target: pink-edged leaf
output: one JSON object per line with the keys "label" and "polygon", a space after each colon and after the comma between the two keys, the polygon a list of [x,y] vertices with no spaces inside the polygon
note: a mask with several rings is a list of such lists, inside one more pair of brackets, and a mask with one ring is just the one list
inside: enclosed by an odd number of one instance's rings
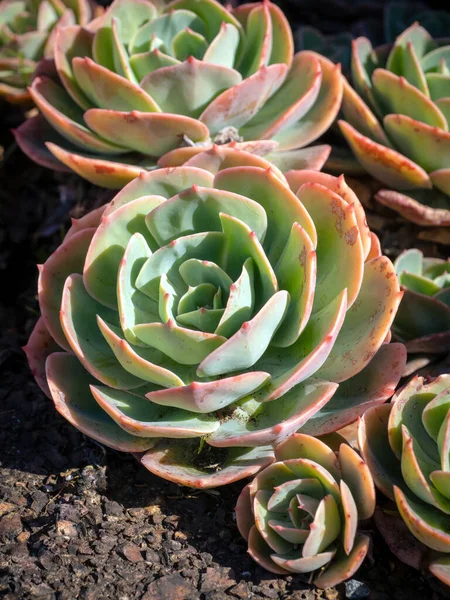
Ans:
{"label": "pink-edged leaf", "polygon": [[370,243],[369,252],[367,256],[366,257],[366,262],[367,262],[375,258],[381,257],[382,253],[381,244],[379,239],[374,232],[370,232]]}
{"label": "pink-edged leaf", "polygon": [[286,77],[287,68],[283,63],[266,67],[261,67],[256,73],[225,91],[211,102],[203,112],[199,118],[209,129],[213,135],[225,127],[232,126],[237,128],[241,127],[251,119],[257,113],[267,100],[280,86]]}
{"label": "pink-edged leaf", "polygon": [[368,465],[366,465],[357,452],[350,446],[344,443],[339,446],[339,459],[342,475],[342,479],[346,484],[354,501],[357,512],[358,520],[362,520],[370,518],[374,514],[376,499],[374,483]]}
{"label": "pink-edged leaf", "polygon": [[[205,144],[205,146],[191,146],[178,148],[169,152],[159,159],[158,166],[162,168],[167,168],[181,166],[198,154],[211,149],[213,145]],[[227,147],[245,151],[258,156],[264,157],[275,151],[278,147],[278,143],[270,140],[257,140],[259,141],[239,142],[231,142],[227,144],[221,144],[222,148]]]}
{"label": "pink-edged leaf", "polygon": [[208,128],[197,120],[185,116],[166,113],[158,113],[140,112],[136,110],[129,112],[120,112],[115,110],[95,109],[90,109],[84,115],[85,122],[93,131],[103,138],[113,143],[150,156],[159,157],[168,152],[177,148],[185,135],[194,143],[206,142],[209,138]]}
{"label": "pink-edged leaf", "polygon": [[403,294],[400,290],[394,266],[387,257],[382,256],[365,263],[364,268],[364,275],[357,300],[349,310],[333,350],[322,368],[318,371],[317,375],[328,380],[341,382],[357,374],[368,364],[380,347],[390,329]]}
{"label": "pink-edged leaf", "polygon": [[304,147],[311,143],[327,131],[334,121],[340,108],[343,91],[343,82],[340,65],[336,65],[324,57],[314,52],[304,50],[296,56],[318,59],[322,73],[322,80],[319,95],[311,108],[304,117],[282,130],[272,138],[280,143],[280,151]]}
{"label": "pink-edged leaf", "polygon": [[91,102],[87,97],[75,78],[72,69],[72,60],[76,57],[90,57],[93,34],[84,28],[77,25],[56,30],[55,31],[54,58],[59,77],[67,92],[72,98],[77,105],[86,110],[92,106]]}
{"label": "pink-edged leaf", "polygon": [[250,495],[250,489],[248,484],[242,490],[238,498],[235,509],[236,519],[236,523],[240,533],[245,540],[248,540],[249,534],[251,529],[254,524],[254,520]]}
{"label": "pink-edged leaf", "polygon": [[69,151],[54,143],[48,142],[45,144],[54,157],[64,165],[85,179],[96,185],[107,188],[114,189],[120,189],[125,185],[137,177],[147,169],[130,164],[103,159],[93,156],[89,157],[75,152]]}
{"label": "pink-edged leaf", "polygon": [[107,206],[107,203],[87,213],[78,219],[72,218],[71,222],[71,226],[67,232],[63,242],[66,242],[71,237],[77,233],[85,229],[90,228],[97,228],[101,222],[101,218]]}
{"label": "pink-edged leaf", "polygon": [[237,166],[252,166],[266,169],[271,167],[275,174],[284,182],[283,174],[270,162],[262,157],[240,149],[231,144],[229,145],[218,145],[214,144],[210,149],[206,149],[202,152],[197,153],[185,162],[185,166],[191,166],[207,170],[215,176],[219,171]]}
{"label": "pink-edged leaf", "polygon": [[151,472],[163,478],[176,483],[196,488],[204,489],[216,487],[234,482],[256,474],[259,470],[273,462],[273,451],[270,447],[258,448],[235,448],[229,449],[217,459],[212,455],[210,464],[205,465],[198,455],[199,441],[179,440],[172,442],[168,440],[160,440],[155,447],[140,457],[141,464]]}
{"label": "pink-edged leaf", "polygon": [[418,225],[427,226],[450,226],[450,209],[440,208],[435,208],[421,203],[409,196],[393,190],[386,190],[382,189],[375,194],[376,200],[394,210],[406,219]]}
{"label": "pink-edged leaf", "polygon": [[146,396],[150,401],[162,405],[176,407],[200,413],[209,413],[219,410],[243,397],[254,393],[267,382],[270,377],[269,373],[259,372],[250,372],[209,382],[194,382],[187,386],[175,387],[165,390],[149,392]]}
{"label": "pink-edged leaf", "polygon": [[214,98],[223,91],[236,85],[242,80],[241,75],[233,69],[200,61],[191,57],[182,63],[167,67],[160,68],[148,74],[140,83],[141,88],[153,98],[164,112],[186,115],[197,119]]}
{"label": "pink-edged leaf", "polygon": [[67,277],[75,273],[82,274],[87,252],[93,236],[95,232],[95,228],[85,228],[66,239],[62,245],[58,247],[41,268],[38,281],[39,303],[42,317],[49,332],[58,345],[67,351],[71,350],[62,329],[60,322],[60,314],[63,289]]}
{"label": "pink-edged leaf", "polygon": [[284,151],[275,151],[270,153],[267,158],[271,163],[279,168],[286,176],[291,172],[298,170],[313,170],[320,171],[326,162],[331,152],[331,146],[327,145],[320,145],[311,147]]}
{"label": "pink-edged leaf", "polygon": [[136,390],[132,392],[114,389],[104,386],[90,385],[90,391],[101,408],[124,430],[133,435],[145,438],[164,438],[185,439],[202,437],[209,434],[217,429],[219,425],[218,419],[212,414],[200,416],[190,412],[171,407],[160,406],[150,402]]}
{"label": "pink-edged leaf", "polygon": [[96,63],[88,57],[83,58],[79,57],[75,57],[72,62],[75,77],[77,81],[91,101],[96,106],[100,108],[121,111],[139,110],[146,112],[159,112],[161,109],[151,96],[144,89],[125,78]]}
{"label": "pink-edged leaf", "polygon": [[66,166],[56,158],[47,148],[45,142],[57,138],[59,143],[66,143],[65,139],[54,131],[54,129],[50,126],[42,115],[38,115],[26,120],[16,129],[12,131],[16,141],[21,150],[34,162],[47,168],[62,172],[70,172],[71,169]]}
{"label": "pink-edged leaf", "polygon": [[315,291],[313,312],[323,308],[344,289],[347,288],[347,300],[349,308],[354,304],[359,295],[363,279],[364,267],[364,254],[362,242],[354,207],[328,188],[318,183],[305,183],[301,187],[297,195],[313,220],[316,228],[318,241],[317,246],[317,278]]}
{"label": "pink-edged leaf", "polygon": [[[345,318],[347,307],[347,292],[344,290],[322,309],[313,314],[302,333],[294,345],[283,347],[283,354],[280,354],[280,349],[276,348],[261,359],[258,364],[258,368],[262,368],[266,361],[268,366],[274,363],[274,356],[279,355],[281,360],[275,374],[272,375],[272,379],[268,394],[263,401],[273,401],[281,397],[301,382],[315,374],[324,363],[332,350]],[[287,367],[295,361],[293,368]],[[283,359],[287,359],[284,366]]]}
{"label": "pink-edged leaf", "polygon": [[[120,451],[141,452],[146,450],[154,445],[155,440],[131,435],[121,429],[99,406],[95,401],[89,389],[89,385],[98,382],[86,372],[76,357],[67,353],[54,353],[47,358],[46,373],[50,390],[55,406],[59,413],[84,434],[107,446]],[[71,377],[66,376],[70,371]]]}
{"label": "pink-edged leaf", "polygon": [[118,323],[118,318],[116,313],[100,304],[89,295],[84,286],[82,275],[75,274],[68,277],[64,287],[61,305],[61,323],[63,331],[74,353],[87,371],[101,383],[119,389],[132,389],[142,385],[142,380],[132,375],[125,370],[116,359],[109,345],[102,335],[97,325],[97,315],[110,323]]}
{"label": "pink-edged leaf", "polygon": [[238,412],[228,420],[222,423],[221,427],[208,438],[208,443],[213,446],[221,447],[238,446],[258,446],[278,443],[303,426],[309,419],[329,402],[337,388],[336,384],[311,378],[300,384],[275,402],[256,403],[253,398],[241,401]]}
{"label": "pink-edged leaf", "polygon": [[85,151],[100,152],[115,154],[123,154],[127,149],[109,143],[87,129],[83,123],[83,113],[73,102],[62,87],[46,77],[40,77],[33,80],[30,92],[35,103],[51,126],[55,128],[57,132],[77,147]]}
{"label": "pink-edged leaf", "polygon": [[358,446],[362,456],[370,471],[377,487],[382,493],[392,500],[394,500],[394,495],[393,488],[394,484],[404,485],[401,471],[400,462],[392,450],[389,443],[388,430],[388,424],[392,407],[391,403],[370,407],[363,415],[358,424]]}
{"label": "pink-edged leaf", "polygon": [[338,389],[334,396],[325,408],[312,417],[302,428],[302,432],[313,436],[322,435],[336,431],[352,423],[370,407],[384,402],[391,397],[402,375],[406,361],[406,350],[402,344],[383,344],[376,354],[365,368],[358,374],[340,384]]}
{"label": "pink-edged leaf", "polygon": [[149,246],[155,247],[155,243],[146,225],[145,220],[147,214],[164,201],[163,197],[155,195],[139,197],[111,213],[104,213],[100,224],[96,231],[85,260],[83,275],[84,283],[89,294],[99,302],[106,306],[116,310],[118,306],[117,289],[117,280],[120,264],[128,244],[133,234],[140,233]]}
{"label": "pink-edged leaf", "polygon": [[[214,179],[214,187],[238,193],[256,201],[263,206],[268,216],[268,227],[263,246],[271,263],[276,265],[287,243],[294,221],[302,226],[312,241],[313,245],[317,245],[317,234],[313,220],[303,205],[287,185],[276,176],[272,169],[265,170],[261,169],[244,167],[234,167],[219,172]],[[283,205],[283,211],[278,210]]]}
{"label": "pink-edged leaf", "polygon": [[337,555],[329,568],[328,568],[314,580],[315,585],[322,589],[328,588],[336,585],[352,577],[360,567],[369,549],[370,539],[365,535],[361,534],[357,534],[353,548],[349,555]]}
{"label": "pink-edged leaf", "polygon": [[257,529],[256,525],[254,525],[249,532],[248,541],[248,552],[255,562],[256,562],[265,569],[272,573],[283,575],[289,574],[289,571],[278,565],[273,561],[271,556],[273,552],[271,548],[266,543]]}
{"label": "pink-edged leaf", "polygon": [[431,561],[428,567],[431,573],[446,585],[450,587],[450,557],[445,555]]}
{"label": "pink-edged leaf", "polygon": [[286,173],[285,175],[290,187],[294,193],[299,193],[301,186],[305,183],[318,183],[326,187],[338,195],[348,204],[354,206],[355,215],[362,242],[364,254],[367,261],[367,257],[371,244],[371,236],[369,228],[367,224],[365,212],[363,206],[355,193],[350,186],[347,185],[343,175],[335,177],[326,173],[322,173],[315,170],[305,169]]}
{"label": "pink-edged leaf", "polygon": [[42,317],[40,317],[35,325],[27,343],[22,349],[26,355],[30,369],[37,383],[46,396],[51,397],[51,395],[46,376],[45,365],[47,357],[52,353],[60,351],[61,349],[51,336]]}
{"label": "pink-edged leaf", "polygon": [[251,367],[258,361],[268,346],[276,330],[285,316],[289,300],[289,295],[285,290],[275,293],[252,319],[244,323],[237,332],[202,360],[197,370],[198,375],[202,377],[219,375]]}
{"label": "pink-edged leaf", "polygon": [[371,175],[389,185],[398,189],[431,188],[432,186],[429,176],[424,169],[400,153],[392,149],[375,142],[361,134],[347,122],[340,120],[339,124],[341,131],[354,153],[360,163]]}
{"label": "pink-edged leaf", "polygon": [[206,187],[213,187],[213,175],[203,170],[192,167],[185,167],[181,166],[176,168],[163,168],[154,170],[147,173],[142,173],[127,185],[116,195],[111,203],[106,207],[105,216],[108,216],[124,205],[138,198],[145,196],[160,196],[164,198],[169,198],[195,185]]}
{"label": "pink-edged leaf", "polygon": [[240,132],[246,139],[270,139],[283,130],[288,128],[304,117],[316,101],[320,90],[322,78],[322,72],[320,64],[316,57],[299,53],[295,57],[291,68],[281,86],[269,98],[251,120],[244,124]]}

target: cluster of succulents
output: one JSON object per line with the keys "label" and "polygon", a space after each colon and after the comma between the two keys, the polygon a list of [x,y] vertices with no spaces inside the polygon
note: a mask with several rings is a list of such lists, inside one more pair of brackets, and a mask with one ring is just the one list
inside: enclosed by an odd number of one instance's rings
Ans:
{"label": "cluster of succulents", "polygon": [[[450,586],[449,492],[450,374],[427,383],[416,377],[393,396],[400,379],[436,356],[450,350],[450,263],[408,249],[392,265],[367,223],[363,205],[342,176],[331,176],[330,145],[310,146],[337,122],[344,137],[364,170],[392,189],[378,191],[377,198],[417,224],[450,224],[450,47],[415,23],[392,44],[375,50],[365,37],[353,41],[352,79],[344,79],[337,64],[310,49],[295,53],[291,28],[280,8],[266,0],[230,8],[212,0],[116,0],[103,12],[88,0],[5,0],[0,9],[0,95],[12,102],[32,100],[39,112],[15,130],[18,145],[36,163],[60,171],[72,171],[96,185],[120,190],[112,201],[73,222],[62,243],[39,269],[38,294],[41,315],[25,349],[33,375],[60,413],[80,431],[108,447],[130,453],[153,474],[183,485],[206,489],[254,476],[236,503],[237,524],[256,563],[277,574],[303,573],[320,588],[334,585],[354,575],[369,550],[369,537],[358,530],[358,523],[373,516],[376,487],[397,505],[390,506],[425,548],[424,565]],[[347,427],[358,428],[358,441]],[[413,357],[405,371],[407,352]]]}
{"label": "cluster of succulents", "polygon": [[56,33],[59,28],[77,24],[84,28],[101,9],[91,0],[2,0],[0,7],[0,97],[12,103],[28,103],[31,98],[27,88],[36,69],[37,64],[40,59],[52,59]]}

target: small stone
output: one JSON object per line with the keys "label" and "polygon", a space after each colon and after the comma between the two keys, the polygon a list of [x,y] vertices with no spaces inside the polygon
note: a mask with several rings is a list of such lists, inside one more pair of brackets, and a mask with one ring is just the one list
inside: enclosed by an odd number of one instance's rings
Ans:
{"label": "small stone", "polygon": [[174,538],[177,540],[181,540],[183,541],[187,540],[187,536],[182,532],[180,531],[176,531],[174,534]]}
{"label": "small stone", "polygon": [[145,507],[145,509],[146,513],[152,516],[158,515],[161,514],[161,509],[159,505],[155,504],[151,505],[149,505]]}
{"label": "small stone", "polygon": [[239,598],[245,599],[248,598],[249,594],[249,589],[247,585],[243,582],[240,583],[230,588],[229,593]]}
{"label": "small stone", "polygon": [[140,600],[197,600],[199,596],[195,588],[178,574],[173,574],[162,577],[151,583],[150,583],[145,593]]}
{"label": "small stone", "polygon": [[145,553],[145,560],[148,562],[152,564],[159,564],[160,562],[160,558],[159,554],[155,551],[151,549],[147,549]]}
{"label": "small stone", "polygon": [[200,590],[203,593],[207,593],[213,591],[223,590],[229,587],[235,583],[235,576],[232,569],[224,567],[207,567],[206,571],[202,574]]}
{"label": "small stone", "polygon": [[1,517],[15,509],[15,505],[11,503],[7,502],[0,502],[0,517]]}
{"label": "small stone", "polygon": [[66,537],[70,538],[74,538],[78,536],[78,532],[76,526],[72,522],[64,520],[59,520],[56,526],[57,534]]}
{"label": "small stone", "polygon": [[17,536],[22,530],[22,523],[19,514],[8,514],[0,519],[0,536],[13,537]]}
{"label": "small stone", "polygon": [[359,600],[370,596],[370,590],[368,586],[361,582],[354,579],[349,579],[345,584],[345,597],[349,600]]}
{"label": "small stone", "polygon": [[33,494],[33,500],[31,505],[31,509],[38,515],[39,515],[48,502],[49,500],[48,496],[43,492],[37,489]]}
{"label": "small stone", "polygon": [[130,562],[135,563],[143,561],[143,557],[139,547],[132,543],[128,543],[122,547],[121,552],[125,558],[129,560]]}
{"label": "small stone", "polygon": [[107,516],[123,516],[123,509],[121,505],[119,503],[115,501],[105,500],[104,505],[104,511]]}
{"label": "small stone", "polygon": [[30,533],[28,532],[21,532],[16,538],[19,543],[23,543],[27,541],[30,537]]}

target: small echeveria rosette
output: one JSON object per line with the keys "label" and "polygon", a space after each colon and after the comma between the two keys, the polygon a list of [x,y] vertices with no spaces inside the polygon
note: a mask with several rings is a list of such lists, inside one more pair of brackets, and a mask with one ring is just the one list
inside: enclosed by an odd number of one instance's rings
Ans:
{"label": "small echeveria rosette", "polygon": [[22,125],[16,132],[16,138],[23,151],[39,164],[58,170],[72,170],[95,184],[111,188],[121,188],[140,173],[155,167],[166,153],[187,146],[238,143],[242,149],[270,156],[270,160],[284,171],[296,168],[320,169],[329,154],[330,146],[320,146],[312,150],[302,150],[326,131],[334,121],[341,103],[343,87],[339,66],[311,51],[293,53],[293,38],[290,26],[280,8],[268,1],[245,4],[230,10],[214,0],[178,0],[158,6],[148,0],[115,0],[102,16],[91,22],[88,27],[72,26],[59,30],[56,36],[55,57],[58,80],[43,76],[34,79],[30,92],[42,114]]}
{"label": "small echeveria rosette", "polygon": [[52,59],[53,55],[56,30],[60,27],[78,25],[83,28],[102,10],[91,0],[3,0],[0,4],[0,97],[11,103],[19,104],[31,102],[31,97],[27,87],[31,82],[32,76],[40,59]]}
{"label": "small echeveria rosette", "polygon": [[436,258],[424,258],[422,251],[415,249],[411,249],[402,253],[394,263],[404,295],[396,315],[392,329],[396,339],[404,343],[411,356],[405,374],[412,374],[417,368],[425,366],[442,354],[450,352],[450,261]]}
{"label": "small echeveria rosette", "polygon": [[339,122],[341,131],[359,162],[369,173],[392,189],[379,191],[376,196],[379,201],[397,211],[404,217],[420,225],[450,225],[450,44],[435,39],[416,22],[400,35],[391,48],[383,46],[374,50],[368,38],[360,37],[353,42],[352,61],[352,87],[345,81],[342,109],[345,120]]}
{"label": "small echeveria rosette", "polygon": [[[376,485],[382,493],[395,502],[399,515],[415,538],[421,542],[421,554],[417,566],[427,566],[433,574],[446,584],[450,584],[450,375],[443,375],[428,384],[420,377],[414,377],[401,391],[397,392],[390,403],[370,408],[360,421],[358,436],[361,453],[370,469]],[[399,549],[399,544],[384,532],[385,528],[383,513],[379,513],[380,529],[394,552],[402,559],[411,564],[411,552]],[[389,509],[387,518],[392,519],[393,512]]]}
{"label": "small echeveria rosette", "polygon": [[388,344],[390,328],[402,295],[392,263],[380,253],[378,241],[369,231],[360,201],[342,179],[314,171],[290,172],[287,178],[259,156],[221,146],[196,155],[183,166],[152,171],[131,182],[107,205],[74,222],[63,243],[40,268],[39,293],[41,316],[26,349],[32,370],[61,413],[84,433],[113,448],[136,453],[144,466],[162,477],[196,487],[216,486],[253,474],[273,459],[272,446],[303,426],[305,434],[326,434],[355,421],[366,408],[390,398],[406,364],[403,344]]}
{"label": "small echeveria rosette", "polygon": [[299,433],[291,436],[275,448],[276,461],[261,471],[242,491],[236,506],[237,525],[242,535],[248,542],[248,552],[256,562],[269,571],[279,574],[301,573],[320,588],[334,586],[351,577],[363,562],[369,547],[369,538],[358,531],[358,522],[372,516],[375,506],[375,490],[373,480],[367,466],[358,454],[346,443],[341,443],[336,453],[324,441]]}

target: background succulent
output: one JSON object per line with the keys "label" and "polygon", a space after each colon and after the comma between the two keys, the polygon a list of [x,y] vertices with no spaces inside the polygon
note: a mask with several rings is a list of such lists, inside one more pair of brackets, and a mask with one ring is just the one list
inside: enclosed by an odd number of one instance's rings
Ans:
{"label": "background succulent", "polygon": [[[40,269],[39,298],[42,315],[26,349],[32,370],[43,388],[51,393],[57,409],[83,432],[113,448],[141,453],[140,462],[150,470],[166,478],[197,487],[219,485],[254,473],[273,459],[272,445],[302,427],[307,434],[325,434],[354,421],[366,408],[391,396],[406,362],[402,344],[385,344],[401,295],[392,263],[379,253],[379,247],[367,227],[361,204],[342,179],[312,171],[290,172],[288,182],[281,173],[260,157],[230,148],[218,147],[195,156],[185,166],[151,171],[127,185],[110,204],[74,223],[63,243]],[[56,344],[67,352],[54,352]]]}
{"label": "background succulent", "polygon": [[415,377],[385,405],[373,407],[364,414],[359,426],[359,444],[363,457],[371,471],[376,485],[387,497],[395,501],[400,515],[413,535],[430,550],[427,559],[428,565],[433,574],[450,586],[450,469],[449,465],[450,421],[450,375],[442,375],[427,385],[422,378]]}
{"label": "background succulent", "polygon": [[90,0],[3,0],[0,4],[0,97],[12,103],[21,103],[30,101],[30,96],[27,87],[30,83],[38,61],[42,58],[49,59],[53,57],[53,51],[56,29],[58,27],[78,24],[84,28],[100,9]]}
{"label": "background succulent", "polygon": [[264,469],[243,489],[236,506],[237,525],[242,535],[248,542],[248,551],[254,560],[267,570],[279,574],[299,573],[312,575],[314,584],[321,588],[337,585],[354,574],[366,556],[369,545],[369,537],[357,532],[359,520],[371,517],[375,507],[375,490],[373,480],[365,463],[349,445],[342,443],[336,453],[324,442],[308,435],[294,434],[275,448],[276,461]]}
{"label": "background succulent", "polygon": [[416,249],[411,249],[402,253],[394,263],[404,295],[395,318],[392,330],[398,340],[404,342],[408,351],[413,356],[407,368],[407,373],[412,373],[418,368],[426,365],[441,354],[450,352],[450,261],[433,258],[424,258],[422,252]]}
{"label": "background succulent", "polygon": [[[326,131],[335,118],[342,98],[342,83],[339,66],[312,52],[300,52],[294,56],[291,29],[281,10],[269,1],[245,4],[231,11],[214,0],[175,0],[160,10],[148,0],[115,0],[105,13],[86,28],[74,26],[60,30],[56,37],[55,59],[59,82],[44,76],[34,79],[30,93],[43,115],[25,123],[16,133],[18,144],[35,161],[55,169],[72,169],[90,181],[106,187],[119,188],[143,171],[156,165],[156,160],[167,152],[184,145],[255,141],[263,142],[242,146],[247,150],[266,154],[277,148],[270,160],[285,171],[306,165],[302,149]],[[321,167],[330,149],[322,147]]]}
{"label": "background succulent", "polygon": [[339,122],[343,134],[361,165],[372,175],[394,189],[378,191],[377,199],[396,210],[405,217],[423,225],[435,224],[450,225],[449,197],[450,191],[450,135],[449,131],[450,103],[450,45],[434,40],[426,30],[416,23],[401,34],[391,48],[385,46],[374,50],[368,38],[359,38],[353,42],[352,62],[353,88],[346,82],[342,107],[345,120]]}

